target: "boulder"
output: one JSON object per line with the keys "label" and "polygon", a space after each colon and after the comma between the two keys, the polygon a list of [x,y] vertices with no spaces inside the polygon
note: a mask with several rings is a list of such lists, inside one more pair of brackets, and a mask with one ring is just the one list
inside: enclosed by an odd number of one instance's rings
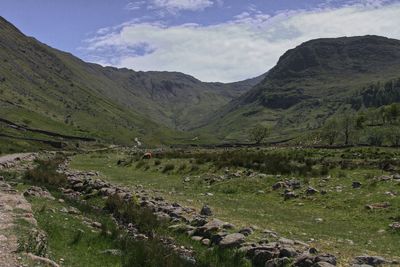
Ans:
{"label": "boulder", "polygon": [[230,234],[222,238],[222,239],[219,244],[220,247],[223,248],[233,248],[237,247],[244,242],[245,238],[245,237],[243,234],[239,233],[233,233],[235,234]]}
{"label": "boulder", "polygon": [[207,216],[212,216],[213,214],[210,207],[208,205],[204,205],[201,210],[200,213],[200,215]]}
{"label": "boulder", "polygon": [[239,233],[244,234],[242,235],[248,236],[252,234],[253,233],[253,229],[251,227],[247,227],[245,228],[241,228],[243,229],[239,230]]}
{"label": "boulder", "polygon": [[400,230],[400,222],[395,222],[391,224],[390,223],[389,227],[394,230]]}
{"label": "boulder", "polygon": [[295,198],[299,197],[298,196],[295,192],[289,190],[285,190],[284,195],[284,199],[287,200]]}
{"label": "boulder", "polygon": [[297,256],[298,255],[297,251],[293,247],[287,246],[282,248],[281,247],[279,257],[284,258],[282,257],[292,258]]}
{"label": "boulder", "polygon": [[330,254],[321,254],[315,257],[315,262],[323,262],[330,263],[332,265],[336,265],[337,261],[335,256]]}
{"label": "boulder", "polygon": [[313,195],[317,193],[318,193],[320,192],[316,189],[310,186],[306,189],[306,194],[309,195]]}
{"label": "boulder", "polygon": [[252,259],[253,266],[265,266],[267,262],[275,258],[279,255],[277,251],[263,250],[255,250],[254,253],[254,255]]}
{"label": "boulder", "polygon": [[389,263],[387,260],[382,257],[378,256],[374,256],[364,255],[363,256],[359,256],[354,259],[354,264],[365,264],[373,266],[377,266]]}
{"label": "boulder", "polygon": [[288,264],[292,261],[289,258],[285,257],[282,258],[272,259],[268,261],[265,263],[265,267],[285,267],[290,265]]}
{"label": "boulder", "polygon": [[355,181],[353,181],[352,184],[352,188],[357,189],[361,187],[362,186],[361,182]]}

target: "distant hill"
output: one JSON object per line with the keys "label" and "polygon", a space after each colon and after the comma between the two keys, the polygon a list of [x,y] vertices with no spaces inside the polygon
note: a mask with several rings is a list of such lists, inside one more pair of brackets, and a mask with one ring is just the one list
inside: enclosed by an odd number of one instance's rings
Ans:
{"label": "distant hill", "polygon": [[302,44],[297,47],[286,52],[279,60],[276,66],[270,70],[264,79],[256,86],[242,96],[232,101],[221,109],[204,123],[200,131],[207,132],[211,131],[228,140],[242,140],[246,138],[246,129],[257,123],[268,125],[274,128],[273,135],[278,139],[283,139],[318,127],[329,117],[354,107],[350,104],[363,88],[372,83],[383,82],[400,77],[400,41],[378,36],[362,36],[312,40]]}
{"label": "distant hill", "polygon": [[[130,143],[136,136],[150,143],[173,143],[192,138],[190,134],[181,131],[195,126],[205,117],[256,85],[263,77],[252,79],[247,81],[229,84],[215,83],[205,83],[183,73],[167,72],[138,72],[126,69],[119,69],[87,63],[69,54],[52,48],[32,38],[27,37],[5,19],[0,17],[0,118],[19,125],[70,135],[93,137],[107,142]],[[6,124],[0,123],[0,134],[31,136],[22,131],[17,132]]]}

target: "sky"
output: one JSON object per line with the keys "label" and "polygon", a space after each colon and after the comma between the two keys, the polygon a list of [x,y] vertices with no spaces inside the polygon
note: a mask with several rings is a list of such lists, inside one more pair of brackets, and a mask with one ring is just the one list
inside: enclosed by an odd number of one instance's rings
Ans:
{"label": "sky", "polygon": [[86,61],[139,71],[177,71],[189,74],[203,81],[233,82],[257,76],[266,72],[276,64],[280,56],[286,51],[306,41],[317,38],[327,38],[373,34],[400,39],[400,0],[212,0],[0,0],[0,15],[15,25],[26,34],[35,38],[55,48],[69,52]]}

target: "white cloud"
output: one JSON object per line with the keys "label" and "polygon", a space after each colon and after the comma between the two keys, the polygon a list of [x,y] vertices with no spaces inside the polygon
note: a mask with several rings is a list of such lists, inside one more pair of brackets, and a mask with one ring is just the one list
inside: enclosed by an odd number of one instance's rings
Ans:
{"label": "white cloud", "polygon": [[208,0],[150,0],[151,4],[147,7],[150,9],[164,9],[172,13],[174,13],[183,10],[187,10],[194,11],[203,10],[208,7],[214,5],[214,1]]}
{"label": "white cloud", "polygon": [[[87,51],[97,62],[105,65],[110,64],[120,67],[126,67],[137,70],[179,71],[190,74],[204,81],[235,81],[255,76],[265,72],[275,65],[280,55],[303,42],[314,38],[349,36],[372,34],[385,36],[400,39],[400,4],[394,4],[382,6],[356,4],[336,9],[323,9],[311,11],[282,12],[274,16],[270,16],[256,12],[243,13],[232,21],[215,25],[205,26],[194,24],[188,24],[176,26],[168,26],[158,23],[127,23],[106,34],[100,35],[88,41]],[[139,53],[130,53],[131,49],[140,45],[145,48]]]}

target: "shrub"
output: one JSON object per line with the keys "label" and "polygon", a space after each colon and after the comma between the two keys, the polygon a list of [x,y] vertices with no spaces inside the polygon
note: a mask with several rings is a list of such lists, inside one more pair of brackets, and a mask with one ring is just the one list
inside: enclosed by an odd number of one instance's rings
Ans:
{"label": "shrub", "polygon": [[142,167],[146,164],[143,160],[142,160],[138,161],[138,163],[136,165],[136,169],[140,169]]}
{"label": "shrub", "polygon": [[154,161],[154,165],[157,166],[159,166],[161,164],[161,160],[158,159]]}
{"label": "shrub", "polygon": [[370,130],[368,134],[368,138],[367,139],[369,144],[373,146],[380,146],[383,144],[384,138],[384,132],[379,129],[372,129],[374,130]]}
{"label": "shrub", "polygon": [[184,171],[186,168],[187,167],[185,163],[184,163],[180,165],[178,169],[178,171]]}
{"label": "shrub", "polygon": [[164,173],[174,170],[175,166],[174,164],[168,163],[170,164],[166,164],[163,169],[162,172]]}
{"label": "shrub", "polygon": [[47,185],[54,186],[61,186],[66,184],[67,178],[65,174],[59,173],[57,171],[58,167],[65,159],[61,157],[57,157],[50,160],[36,160],[37,165],[36,168],[29,170],[25,173],[24,179],[28,180],[34,183]]}

